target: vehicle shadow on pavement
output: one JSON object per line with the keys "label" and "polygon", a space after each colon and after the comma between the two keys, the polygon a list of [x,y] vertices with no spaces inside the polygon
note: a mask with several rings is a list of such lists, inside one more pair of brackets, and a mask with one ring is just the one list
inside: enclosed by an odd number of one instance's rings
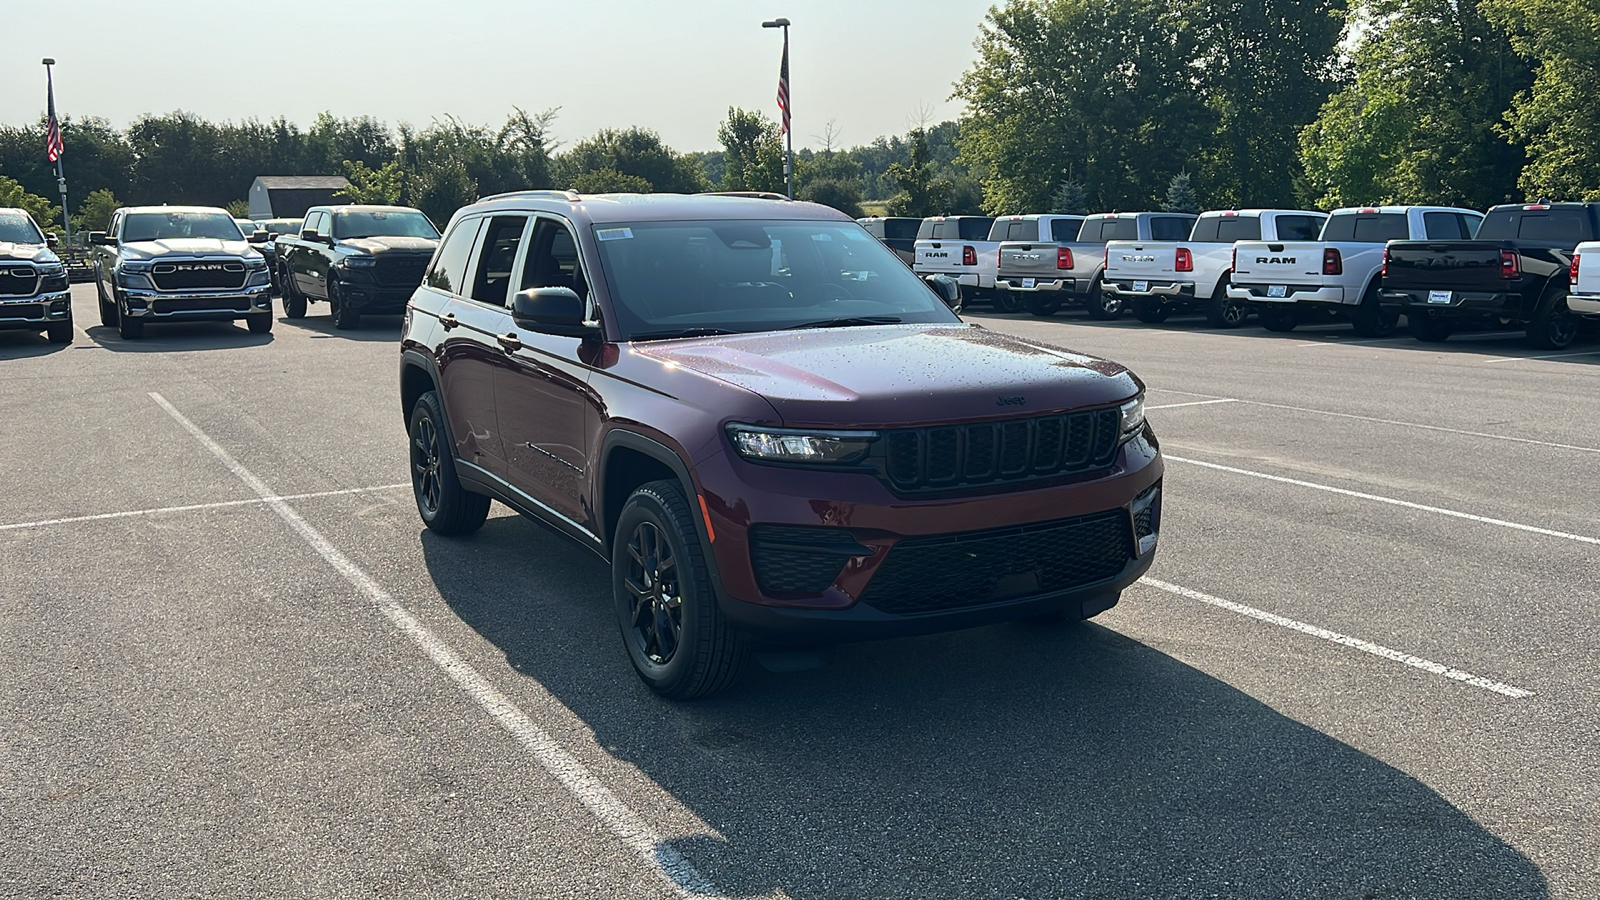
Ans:
{"label": "vehicle shadow on pavement", "polygon": [[54,344],[49,342],[42,333],[19,331],[0,331],[0,360],[41,357],[72,348],[72,344]]}
{"label": "vehicle shadow on pavement", "polygon": [[720,834],[669,843],[729,896],[782,892],[797,900],[849,897],[1099,897],[1514,898],[1548,896],[1548,884],[1534,865],[1421,782],[1159,651],[1096,624],[1055,628],[1004,625],[923,638],[846,645],[820,670],[780,676],[757,671],[741,686],[707,701],[675,705],[652,696],[630,671],[616,630],[606,566],[539,526],[515,517],[496,517],[470,541],[420,537],[432,579],[460,618],[501,650],[514,670],[540,683],[592,728],[599,744],[646,775]]}
{"label": "vehicle shadow on pavement", "polygon": [[100,325],[89,326],[83,330],[95,343],[106,349],[119,352],[163,352],[215,350],[268,345],[273,341],[273,334],[251,334],[243,324],[219,321],[215,322],[180,322],[149,324],[140,339],[128,340],[121,338],[116,328]]}
{"label": "vehicle shadow on pavement", "polygon": [[297,319],[288,319],[279,315],[276,327],[304,330],[316,339],[333,338],[352,341],[399,343],[403,315],[388,315],[363,317],[357,328],[346,330],[339,330],[334,327],[331,316],[313,314]]}

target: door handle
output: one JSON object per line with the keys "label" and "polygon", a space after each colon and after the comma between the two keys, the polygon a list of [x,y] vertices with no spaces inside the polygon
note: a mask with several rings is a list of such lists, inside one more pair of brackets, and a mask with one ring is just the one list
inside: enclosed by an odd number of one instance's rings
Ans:
{"label": "door handle", "polygon": [[497,335],[496,339],[502,348],[507,352],[514,352],[523,348],[523,344],[520,340],[516,333],[513,332]]}
{"label": "door handle", "polygon": [[439,318],[441,326],[447,331],[456,327],[461,324],[454,313],[448,313]]}

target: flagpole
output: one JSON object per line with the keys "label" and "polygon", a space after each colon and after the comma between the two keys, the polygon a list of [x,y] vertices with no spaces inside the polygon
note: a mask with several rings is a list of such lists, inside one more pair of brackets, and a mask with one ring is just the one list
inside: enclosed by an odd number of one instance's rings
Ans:
{"label": "flagpole", "polygon": [[[70,248],[71,240],[71,228],[68,201],[67,187],[60,153],[55,160],[58,184],[61,200],[64,230],[63,244]],[[51,117],[59,130],[59,121],[55,119],[55,114],[53,98],[53,80],[52,67],[56,61],[52,58],[44,58],[41,62],[45,65],[47,72],[47,92],[49,111]]]}
{"label": "flagpole", "polygon": [[790,21],[786,18],[780,18],[761,23],[763,28],[781,28],[783,32],[783,62],[780,81],[780,101],[786,144],[785,171],[786,191],[789,198],[794,200],[794,163],[792,117],[792,91],[790,86],[789,65],[789,33]]}

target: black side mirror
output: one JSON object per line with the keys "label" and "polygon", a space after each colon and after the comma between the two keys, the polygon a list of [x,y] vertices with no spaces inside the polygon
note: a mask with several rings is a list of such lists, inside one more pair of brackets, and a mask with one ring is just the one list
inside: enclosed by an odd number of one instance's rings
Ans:
{"label": "black side mirror", "polygon": [[321,238],[314,229],[304,229],[299,233],[299,237],[303,240],[310,242],[321,242]]}
{"label": "black side mirror", "polygon": [[267,232],[258,230],[253,232],[247,237],[247,241],[252,244],[263,244],[268,242],[272,236]]}
{"label": "black side mirror", "polygon": [[930,275],[925,277],[925,282],[946,305],[955,308],[961,306],[961,286],[958,280],[946,275]]}
{"label": "black side mirror", "polygon": [[110,238],[106,232],[100,231],[93,231],[89,233],[89,241],[91,245],[100,246],[114,246],[115,242],[114,239]]}
{"label": "black side mirror", "polygon": [[572,289],[564,287],[545,287],[526,290],[514,295],[511,308],[513,320],[518,327],[541,333],[582,338],[599,337],[599,327],[585,323],[586,304]]}
{"label": "black side mirror", "polygon": [[60,238],[54,233],[48,233],[46,236],[46,243],[49,248],[57,248],[60,244]]}

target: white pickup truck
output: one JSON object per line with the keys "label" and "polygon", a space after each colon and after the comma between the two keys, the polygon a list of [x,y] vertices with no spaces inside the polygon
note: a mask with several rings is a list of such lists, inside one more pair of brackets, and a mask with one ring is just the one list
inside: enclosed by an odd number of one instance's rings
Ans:
{"label": "white pickup truck", "polygon": [[[1086,217],[1079,215],[1040,214],[997,217],[991,229],[989,239],[1000,243],[1013,242],[1065,244],[1076,240]],[[1003,312],[1017,312],[1025,308],[1024,295],[1008,290],[1001,290],[997,284],[991,298],[996,309]],[[995,255],[998,282],[998,250]]]}
{"label": "white pickup truck", "polygon": [[995,219],[985,216],[939,216],[922,219],[914,244],[913,271],[920,276],[940,274],[956,278],[966,298],[993,290],[998,242],[988,238]]}
{"label": "white pickup truck", "polygon": [[1592,241],[1578,244],[1570,266],[1569,279],[1571,287],[1567,300],[1568,310],[1573,314],[1592,319],[1600,319],[1600,241]]}
{"label": "white pickup truck", "polygon": [[1457,240],[1473,238],[1484,214],[1467,209],[1423,206],[1388,206],[1338,209],[1330,214],[1317,241],[1240,241],[1234,245],[1234,268],[1228,297],[1252,304],[1268,330],[1286,332],[1313,316],[1347,312],[1357,333],[1364,337],[1384,337],[1393,331],[1398,321],[1398,312],[1381,307],[1379,293],[1385,246],[1390,240]]}
{"label": "white pickup truck", "polygon": [[1122,298],[1102,291],[1101,279],[1107,241],[1121,240],[1181,240],[1189,234],[1196,217],[1190,214],[1139,212],[1093,214],[1084,220],[1076,240],[1068,242],[1010,241],[1000,244],[996,288],[1024,296],[1028,310],[1038,316],[1050,316],[1068,303],[1084,305],[1093,319],[1114,319],[1123,312]]}
{"label": "white pickup truck", "polygon": [[1106,244],[1103,291],[1121,298],[1139,320],[1150,324],[1163,321],[1176,311],[1203,311],[1210,326],[1231,329],[1243,324],[1249,313],[1249,304],[1226,296],[1233,260],[1233,244],[1242,240],[1293,241],[1316,240],[1327,214],[1313,211],[1246,209],[1203,212],[1185,241],[1113,241]]}

